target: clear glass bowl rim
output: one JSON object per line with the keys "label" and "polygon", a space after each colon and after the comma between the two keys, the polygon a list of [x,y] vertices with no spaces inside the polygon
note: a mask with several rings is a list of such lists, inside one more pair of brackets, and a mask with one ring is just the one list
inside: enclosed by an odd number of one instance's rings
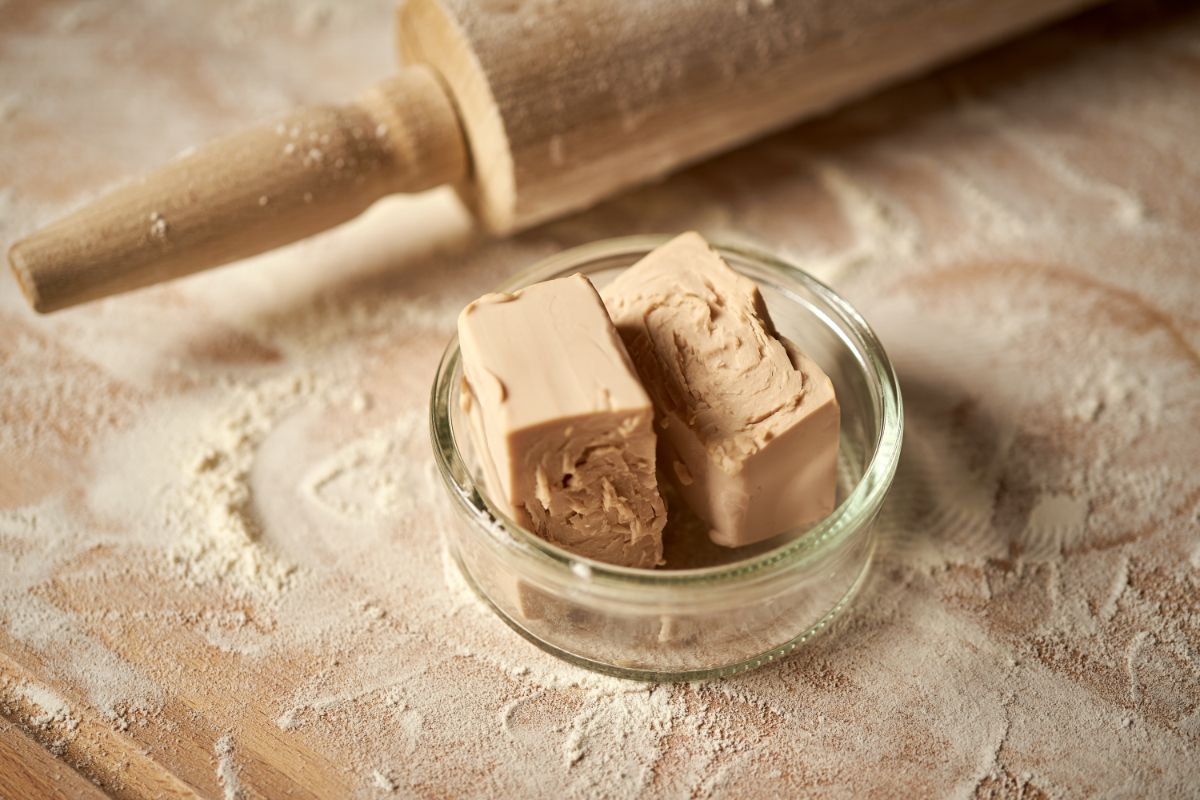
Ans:
{"label": "clear glass bowl rim", "polygon": [[[860,480],[832,513],[803,534],[765,553],[720,566],[679,570],[652,570],[617,566],[577,556],[528,531],[487,502],[486,509],[470,501],[474,492],[486,499],[485,488],[476,485],[460,453],[450,420],[451,379],[459,363],[458,335],[451,337],[439,364],[430,397],[430,432],[437,469],[453,501],[473,524],[473,533],[484,533],[496,544],[541,561],[540,567],[561,573],[561,580],[578,579],[579,564],[585,567],[588,580],[600,584],[667,586],[739,582],[799,566],[833,549],[848,536],[871,524],[889,489],[897,469],[903,436],[903,405],[898,379],[883,346],[863,317],[833,289],[803,270],[779,258],[750,247],[712,243],[721,255],[749,262],[784,279],[778,287],[787,290],[787,282],[796,281],[834,310],[852,337],[849,341],[843,331],[837,331],[877,387],[876,412],[881,423],[872,454]],[[570,248],[540,260],[492,291],[505,292],[583,267],[594,261],[643,255],[674,237],[670,235],[640,235],[605,239]],[[463,483],[455,475],[466,476]]]}

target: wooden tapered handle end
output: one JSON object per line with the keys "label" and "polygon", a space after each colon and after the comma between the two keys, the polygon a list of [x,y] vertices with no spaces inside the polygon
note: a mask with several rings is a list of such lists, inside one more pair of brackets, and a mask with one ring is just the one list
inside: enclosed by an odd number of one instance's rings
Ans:
{"label": "wooden tapered handle end", "polygon": [[21,241],[11,247],[8,253],[9,264],[21,291],[32,308],[40,313],[49,311],[41,297],[37,283],[32,277],[24,251],[25,241]]}
{"label": "wooden tapered handle end", "polygon": [[8,261],[26,297],[38,312],[48,312],[181,276],[258,253],[310,235],[354,217],[383,196],[399,192],[416,192],[463,179],[467,170],[466,149],[456,112],[437,76],[419,64],[374,87],[352,104],[304,109],[215,142],[109,194],[12,246]]}

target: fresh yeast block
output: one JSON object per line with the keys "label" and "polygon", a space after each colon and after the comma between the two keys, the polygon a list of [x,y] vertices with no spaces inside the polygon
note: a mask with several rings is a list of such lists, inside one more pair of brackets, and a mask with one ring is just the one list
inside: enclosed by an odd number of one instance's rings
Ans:
{"label": "fresh yeast block", "polygon": [[711,526],[710,537],[717,544],[735,548],[820,520],[834,509],[840,412],[830,379],[792,344],[778,337],[756,284],[733,270],[697,233],[686,233],[658,248],[623,273],[605,289],[604,300],[659,416],[662,467],[693,511]]}
{"label": "fresh yeast block", "polygon": [[651,568],[661,563],[666,510],[657,488],[653,407],[597,292],[586,277],[577,275],[530,286],[512,294],[489,294],[469,304],[459,316],[458,327],[465,382],[463,395],[493,501],[523,527],[579,555],[622,566]]}

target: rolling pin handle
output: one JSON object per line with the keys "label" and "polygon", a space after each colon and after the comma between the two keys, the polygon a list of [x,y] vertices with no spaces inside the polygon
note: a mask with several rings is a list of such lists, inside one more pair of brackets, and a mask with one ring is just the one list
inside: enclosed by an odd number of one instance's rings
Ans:
{"label": "rolling pin handle", "polygon": [[389,193],[415,192],[462,180],[468,171],[466,149],[457,114],[439,79],[425,66],[410,66],[394,77],[375,86],[353,104],[307,108],[211,144],[170,163],[145,178],[126,185],[12,246],[9,261],[25,296],[38,312],[48,312],[181,276],[266,251],[349,220]]}

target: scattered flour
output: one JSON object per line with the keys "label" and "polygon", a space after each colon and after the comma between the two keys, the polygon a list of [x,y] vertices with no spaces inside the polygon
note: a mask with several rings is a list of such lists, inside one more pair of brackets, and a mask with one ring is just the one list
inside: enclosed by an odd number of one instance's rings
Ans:
{"label": "scattered flour", "polygon": [[374,787],[388,793],[395,792],[398,788],[396,783],[383,772],[374,769],[371,774],[371,781]]}
{"label": "scattered flour", "polygon": [[150,221],[150,233],[154,238],[161,239],[165,239],[169,230],[169,226],[165,218],[158,212],[152,212],[149,217]]}
{"label": "scattered flour", "polygon": [[55,693],[46,687],[33,684],[27,684],[17,688],[18,694],[38,707],[41,712],[29,718],[29,723],[45,729],[57,728],[68,735],[74,733],[78,727],[79,721],[71,712],[70,706]]}
{"label": "scattered flour", "polygon": [[1088,504],[1085,500],[1061,493],[1048,493],[1038,498],[1030,513],[1028,525],[1034,529],[1061,531],[1072,533],[1079,533],[1083,531],[1087,520]]}
{"label": "scattered flour", "polygon": [[249,478],[256,450],[281,415],[313,391],[313,381],[302,375],[292,375],[251,387],[233,387],[227,409],[219,415],[185,467],[187,478],[179,495],[169,497],[166,513],[171,528],[186,532],[181,542],[172,548],[171,558],[183,576],[193,583],[234,580],[242,587],[277,594],[285,589],[295,569],[282,563],[261,548],[257,540],[260,524],[255,512]]}
{"label": "scattered flour", "polygon": [[222,787],[225,800],[241,800],[245,797],[239,777],[240,769],[234,759],[234,742],[231,736],[225,735],[218,739],[213,749],[217,760],[216,772],[218,783]]}
{"label": "scattered flour", "polygon": [[[1188,173],[1194,158],[1196,14],[1125,31],[1121,10],[1055,32],[897,91],[503,243],[479,237],[448,193],[383,203],[346,228],[248,264],[45,319],[29,316],[10,281],[0,288],[0,628],[49,686],[1,677],[0,710],[47,744],[77,752],[92,718],[168,767],[178,763],[177,742],[216,729],[216,779],[227,798],[254,794],[242,765],[261,736],[311,750],[348,793],[480,797],[856,795],[1073,796],[1185,793],[1197,784],[1200,546],[1197,542],[1200,361],[1193,331],[1197,208]],[[852,612],[790,660],[721,682],[647,686],[580,671],[538,651],[496,620],[457,572],[445,536],[455,519],[442,501],[424,427],[429,384],[458,307],[535,259],[596,237],[689,228],[781,253],[836,284],[874,324],[898,365],[908,413],[905,457],[880,523],[879,565]],[[0,231],[6,241],[65,209],[66,195],[43,188],[62,141],[21,139],[23,126],[86,131],[85,109],[146,103],[162,110],[151,142],[102,128],[76,157],[92,188],[235,124],[213,109],[268,115],[300,98],[333,98],[386,72],[391,52],[372,54],[388,5],[233,0],[202,9],[53,12],[48,32],[29,31],[21,68],[1,72],[0,155],[12,183],[0,190]],[[134,59],[149,27],[192,48],[225,47],[198,90],[193,62],[166,60],[151,74]],[[281,145],[300,159],[322,151],[306,131],[280,129]],[[70,81],[103,52],[112,78],[81,91]],[[1035,81],[1012,78],[1013,62],[1041,64]],[[304,36],[308,57],[297,65],[290,35]],[[1045,65],[1041,48],[1076,55]],[[154,235],[170,236],[167,219],[148,220]],[[746,3],[745,14],[770,13],[771,2]]]}

